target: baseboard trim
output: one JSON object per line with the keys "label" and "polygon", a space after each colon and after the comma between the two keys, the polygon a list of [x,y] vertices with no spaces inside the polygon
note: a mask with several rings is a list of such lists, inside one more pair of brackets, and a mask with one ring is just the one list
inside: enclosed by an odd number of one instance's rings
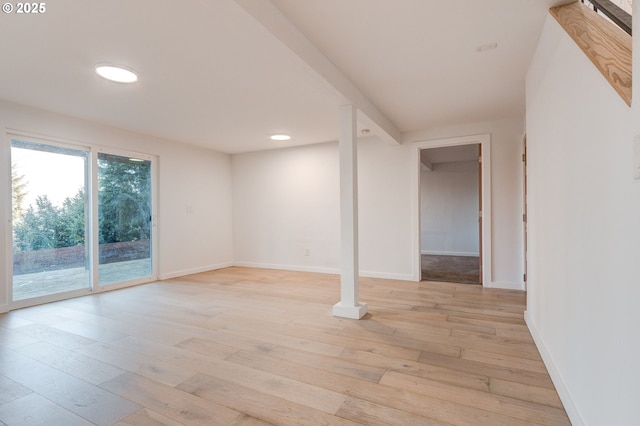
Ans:
{"label": "baseboard trim", "polygon": [[524,311],[524,318],[529,330],[552,380],[554,385],[563,404],[565,410],[573,426],[582,426],[586,424],[570,394],[568,389],[557,368],[553,359],[536,327],[535,323],[527,311]]}
{"label": "baseboard trim", "polygon": [[446,251],[436,251],[424,250],[420,253],[426,255],[442,255],[457,256],[478,257],[479,253],[466,252]]}
{"label": "baseboard trim", "polygon": [[228,261],[230,262],[224,262],[219,264],[211,265],[206,266],[197,268],[189,269],[161,274],[158,277],[159,280],[164,280],[171,279],[194,274],[199,273],[211,271],[228,267],[234,266],[234,262]]}
{"label": "baseboard trim", "polygon": [[360,271],[359,276],[361,277],[381,279],[395,280],[402,281],[414,281],[412,282],[418,281],[410,274],[399,274],[379,272],[369,271]]}
{"label": "baseboard trim", "polygon": [[483,285],[487,288],[492,288],[510,290],[518,290],[523,291],[525,290],[524,283],[525,282],[499,282],[493,281]]}
{"label": "baseboard trim", "polygon": [[9,312],[9,305],[7,304],[3,304],[5,305],[0,305],[0,314]]}
{"label": "baseboard trim", "polygon": [[[319,267],[313,266],[287,265],[273,264],[250,262],[235,262],[233,266],[256,268],[302,272],[319,273],[337,275],[341,274],[338,268]],[[383,279],[387,279],[405,281],[416,281],[412,275],[408,274],[398,274],[370,271],[360,271],[359,276],[361,277]]]}
{"label": "baseboard trim", "polygon": [[337,275],[341,273],[338,268],[334,268],[311,266],[289,265],[271,264],[265,263],[249,262],[245,262],[241,261],[239,262],[234,262],[233,266],[255,268],[267,269],[276,270],[282,270],[300,272],[320,273]]}

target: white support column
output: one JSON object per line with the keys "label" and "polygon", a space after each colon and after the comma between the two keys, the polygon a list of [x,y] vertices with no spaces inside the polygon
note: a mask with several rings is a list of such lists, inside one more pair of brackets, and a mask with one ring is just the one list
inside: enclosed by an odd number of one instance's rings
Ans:
{"label": "white support column", "polygon": [[340,208],[341,230],[341,301],[333,306],[333,316],[361,319],[367,312],[367,303],[359,303],[358,232],[358,202],[357,179],[357,162],[356,109],[354,105],[342,105],[340,109],[340,130],[339,145],[340,167]]}

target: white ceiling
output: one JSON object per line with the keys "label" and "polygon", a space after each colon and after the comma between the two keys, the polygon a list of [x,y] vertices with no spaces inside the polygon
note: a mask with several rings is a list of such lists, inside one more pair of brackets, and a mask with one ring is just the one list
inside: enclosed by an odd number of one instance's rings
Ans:
{"label": "white ceiling", "polygon": [[[336,140],[338,133],[338,105],[353,98],[329,79],[305,54],[319,49],[328,64],[333,64],[359,93],[371,103],[371,110],[390,121],[392,127],[404,133],[440,125],[524,115],[524,79],[548,8],[562,0],[272,0],[286,19],[266,26],[245,10],[270,5],[269,0],[109,0],[58,0],[46,3],[47,11],[40,15],[1,14],[0,19],[0,98],[139,132],[234,153]],[[132,67],[141,75],[139,84],[121,85],[105,81],[93,73],[95,63],[112,62]],[[283,38],[279,31],[283,21],[302,32],[296,40]],[[268,135],[283,132],[293,135],[291,142],[270,142]],[[497,49],[478,53],[477,46],[497,42]]]}

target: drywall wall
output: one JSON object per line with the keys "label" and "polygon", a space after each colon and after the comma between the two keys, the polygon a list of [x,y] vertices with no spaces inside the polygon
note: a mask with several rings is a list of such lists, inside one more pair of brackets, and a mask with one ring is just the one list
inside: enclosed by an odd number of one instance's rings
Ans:
{"label": "drywall wall", "polygon": [[252,153],[232,156],[235,265],[336,273],[340,255],[338,155],[336,144],[321,144],[309,146]]}
{"label": "drywall wall", "polygon": [[[337,142],[232,156],[233,180],[234,235],[236,265],[335,273],[339,273],[340,256],[339,199],[339,163]],[[410,201],[408,192],[404,186],[408,185],[409,151],[403,147],[387,145],[374,137],[358,142],[359,204],[359,258],[361,275],[410,280]]]}
{"label": "drywall wall", "polygon": [[478,178],[478,162],[474,161],[434,163],[431,170],[421,169],[420,195],[421,213],[421,252],[431,254],[471,256],[477,256],[479,252],[479,239],[478,216],[479,207]]}
{"label": "drywall wall", "polygon": [[[358,145],[360,275],[409,280],[413,280],[413,240],[412,230],[413,210],[419,200],[412,188],[412,142],[491,132],[493,179],[493,232],[494,262],[493,287],[522,288],[522,215],[521,163],[520,159],[523,124],[521,118],[501,121],[466,124],[409,135],[407,143],[400,145],[390,145],[374,137],[361,139]],[[235,261],[240,265],[339,273],[339,178],[337,142],[315,145],[237,155],[232,156]]]}
{"label": "drywall wall", "polygon": [[[5,260],[9,246],[5,246],[4,242],[10,240],[10,196],[7,192],[10,187],[10,144],[6,135],[8,130],[27,133],[86,146],[103,146],[156,155],[159,160],[158,176],[159,182],[158,204],[159,276],[165,278],[231,265],[233,261],[230,156],[187,145],[121,130],[6,102],[0,100],[0,126],[3,136],[0,152],[1,169],[0,184],[3,209],[0,213],[0,218],[5,226],[0,227],[0,253]],[[0,287],[0,306],[6,306],[7,264],[3,260]]]}
{"label": "drywall wall", "polygon": [[361,139],[358,145],[359,209],[359,233],[360,267],[361,275],[393,279],[412,280],[412,230],[411,226],[412,212],[411,171],[412,160],[410,147],[405,145],[392,145],[375,138]]}
{"label": "drywall wall", "polygon": [[[340,257],[340,192],[338,150],[337,142],[247,154],[239,154],[232,157],[233,179],[234,245],[237,265],[334,273],[339,273]],[[360,275],[410,280],[411,254],[408,236],[410,231],[410,192],[398,189],[408,184],[409,151],[401,147],[388,145],[375,138],[369,138],[358,143],[359,220]]]}
{"label": "drywall wall", "polygon": [[[334,273],[339,273],[340,256],[339,197],[339,163],[337,142],[232,156],[234,224],[234,245],[237,265]],[[409,201],[407,191],[395,191],[404,181],[408,164],[408,152],[400,147],[392,147],[376,139],[359,142],[359,223],[360,269],[362,275],[408,279],[410,267],[410,253],[406,239],[409,223]]]}
{"label": "drywall wall", "polygon": [[527,112],[526,116],[528,171],[528,290],[526,320],[553,378],[573,424],[635,424],[640,416],[638,386],[640,375],[636,362],[640,356],[640,314],[636,304],[640,297],[640,245],[640,180],[634,180],[632,136],[640,120],[637,106],[630,110],[553,18],[548,17],[527,77]]}

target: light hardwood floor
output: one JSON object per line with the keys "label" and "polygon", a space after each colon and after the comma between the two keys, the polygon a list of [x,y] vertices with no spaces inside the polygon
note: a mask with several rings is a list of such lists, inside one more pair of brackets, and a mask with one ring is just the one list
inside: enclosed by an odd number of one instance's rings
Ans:
{"label": "light hardwood floor", "polygon": [[359,321],[332,317],[331,306],[339,300],[339,281],[337,276],[243,268],[231,268],[14,311],[0,316],[0,425],[265,425],[332,424],[417,425],[566,425],[570,423],[523,320],[525,293],[458,284],[361,279],[361,299],[369,304],[369,314]]}

